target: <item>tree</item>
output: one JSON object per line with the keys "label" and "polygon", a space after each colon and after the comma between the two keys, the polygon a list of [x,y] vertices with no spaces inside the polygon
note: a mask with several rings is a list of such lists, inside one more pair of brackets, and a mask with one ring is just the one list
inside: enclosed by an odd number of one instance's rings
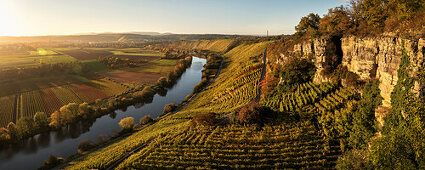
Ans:
{"label": "tree", "polygon": [[353,126],[350,134],[349,141],[350,146],[356,149],[363,149],[367,147],[371,137],[377,132],[377,122],[375,116],[375,110],[382,102],[382,97],[380,96],[379,81],[371,81],[366,84],[363,90],[362,98],[359,104],[358,110],[353,114]]}
{"label": "tree", "polygon": [[424,114],[425,112],[424,97],[418,97],[411,91],[414,82],[411,76],[409,67],[410,63],[410,58],[405,50],[403,41],[402,52],[402,57],[398,71],[398,79],[391,95],[392,108],[386,117],[384,118],[385,122],[383,129],[382,137],[374,141],[371,146],[369,157],[375,168],[380,169],[425,169],[425,118]]}
{"label": "tree", "polygon": [[55,112],[51,114],[50,118],[51,120],[49,124],[50,127],[59,128],[61,125],[62,127],[62,120],[61,115],[59,111],[55,111]]}
{"label": "tree", "polygon": [[27,117],[23,117],[19,119],[16,124],[16,129],[18,133],[18,138],[23,138],[28,136],[34,133],[34,122],[32,118]]}
{"label": "tree", "polygon": [[377,28],[381,28],[383,25],[388,15],[386,8],[386,0],[363,0],[359,3],[361,3],[361,14],[364,18],[367,24],[372,27]]}
{"label": "tree", "polygon": [[16,139],[18,135],[17,132],[18,134],[15,123],[11,122],[7,125],[7,129],[9,133],[11,139]]}
{"label": "tree", "polygon": [[135,123],[134,122],[134,118],[132,117],[128,117],[124,118],[120,121],[118,125],[121,127],[122,131],[129,131],[133,129]]}
{"label": "tree", "polygon": [[74,122],[78,114],[79,106],[78,104],[74,103],[69,103],[69,104],[62,107],[61,107],[59,111],[62,116],[63,114],[63,120],[65,124],[68,124]]}
{"label": "tree", "polygon": [[157,84],[161,87],[166,87],[167,85],[167,78],[166,77],[162,77],[158,79]]}
{"label": "tree", "polygon": [[85,103],[79,104],[78,109],[78,116],[80,116],[84,118],[85,120],[90,112],[90,105],[89,107],[88,103],[84,102]]}
{"label": "tree", "polygon": [[282,71],[280,72],[280,76],[284,84],[290,87],[291,86],[295,84],[301,84],[306,82],[311,81],[315,73],[315,67],[313,63],[307,59],[303,58],[295,57],[290,57],[288,61],[284,65]]}
{"label": "tree", "polygon": [[43,112],[38,112],[34,115],[34,119],[35,127],[38,129],[44,129],[48,127],[49,123],[48,116]]}
{"label": "tree", "polygon": [[304,17],[302,17],[299,23],[295,28],[296,32],[296,34],[303,35],[308,35],[315,36],[317,33],[318,28],[319,24],[320,17],[318,14],[310,13],[310,14]]}
{"label": "tree", "polygon": [[6,128],[0,128],[0,144],[4,144],[8,143],[11,139],[11,137],[8,129]]}
{"label": "tree", "polygon": [[335,8],[329,9],[328,14],[326,14],[321,20],[320,18],[319,29],[320,33],[325,35],[332,36],[336,36],[340,37],[345,33],[352,27],[353,27],[353,22],[352,22],[348,12],[347,8],[341,6]]}

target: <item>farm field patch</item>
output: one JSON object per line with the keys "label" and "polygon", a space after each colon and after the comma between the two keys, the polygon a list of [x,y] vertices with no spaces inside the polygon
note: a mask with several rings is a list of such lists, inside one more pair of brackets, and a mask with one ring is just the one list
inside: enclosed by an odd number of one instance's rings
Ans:
{"label": "farm field patch", "polygon": [[100,57],[105,57],[113,55],[114,54],[110,52],[105,50],[84,49],[76,49],[70,48],[72,49],[56,49],[59,51],[64,54],[71,56],[79,60],[88,60],[97,59]]}
{"label": "farm field patch", "polygon": [[16,68],[16,67],[20,68],[27,67],[33,67],[37,66],[41,64],[49,64],[76,62],[76,59],[70,56],[66,55],[32,55],[29,54],[25,55],[0,55],[0,69]]}
{"label": "farm field patch", "polygon": [[176,64],[177,60],[160,59],[162,60],[153,61],[148,63],[142,64],[139,67],[135,68],[127,68],[116,70],[103,74],[105,77],[109,77],[117,81],[124,83],[137,83],[152,84],[156,82],[160,77],[165,76],[173,69],[175,64]]}

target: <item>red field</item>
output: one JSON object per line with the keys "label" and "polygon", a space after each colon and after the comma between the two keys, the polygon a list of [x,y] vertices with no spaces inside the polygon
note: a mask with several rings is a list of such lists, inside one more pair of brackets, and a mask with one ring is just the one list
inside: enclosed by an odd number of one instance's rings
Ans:
{"label": "red field", "polygon": [[73,84],[72,83],[71,88],[77,95],[78,96],[86,102],[91,103],[89,102],[93,102],[97,99],[103,99],[107,97],[109,97],[108,96],[98,89],[92,86],[85,84]]}
{"label": "red field", "polygon": [[41,90],[41,96],[42,96],[45,107],[47,114],[50,114],[59,109],[62,105],[56,96],[50,88],[46,89]]}
{"label": "red field", "polygon": [[114,55],[114,57],[117,57],[123,59],[128,59],[135,62],[148,62],[156,60],[158,60],[161,58],[158,56],[143,56],[127,55]]}
{"label": "red field", "polygon": [[165,77],[167,75],[164,73],[154,73],[146,72],[142,73],[134,72],[119,72],[117,73],[111,72],[104,75],[107,77],[109,77],[119,82],[124,83],[139,83],[152,84],[156,83],[159,78],[161,77]]}

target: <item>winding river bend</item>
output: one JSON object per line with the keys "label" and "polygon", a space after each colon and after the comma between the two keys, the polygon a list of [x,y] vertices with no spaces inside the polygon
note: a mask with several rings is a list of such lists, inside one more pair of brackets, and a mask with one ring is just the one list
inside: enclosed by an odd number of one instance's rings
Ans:
{"label": "winding river bend", "polygon": [[43,163],[51,154],[60,157],[68,157],[77,153],[79,142],[85,140],[97,141],[100,135],[109,135],[116,133],[120,130],[118,123],[121,119],[129,116],[134,117],[137,122],[142,116],[149,115],[153,118],[158,117],[162,112],[164,106],[171,102],[181,103],[188,94],[192,93],[194,87],[202,78],[202,73],[201,71],[207,60],[197,57],[193,57],[192,63],[191,67],[186,70],[174,86],[168,90],[165,96],[157,94],[154,97],[152,103],[130,106],[125,110],[118,110],[108,115],[105,115],[95,120],[95,122],[81,122],[77,124],[61,130],[39,135],[25,141],[22,145],[0,151],[0,169],[4,170],[9,169],[35,169],[41,166]]}

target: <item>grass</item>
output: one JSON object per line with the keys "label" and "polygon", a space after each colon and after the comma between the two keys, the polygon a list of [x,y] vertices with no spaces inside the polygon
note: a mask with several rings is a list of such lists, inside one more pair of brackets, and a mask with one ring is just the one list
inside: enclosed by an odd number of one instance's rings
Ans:
{"label": "grass", "polygon": [[42,48],[38,48],[37,51],[30,51],[30,55],[33,56],[43,56],[50,55],[54,55],[59,54],[54,51],[47,49]]}
{"label": "grass", "polygon": [[82,60],[81,63],[85,64],[88,69],[89,67],[90,72],[105,72],[109,70],[105,65],[101,63],[97,60]]}

